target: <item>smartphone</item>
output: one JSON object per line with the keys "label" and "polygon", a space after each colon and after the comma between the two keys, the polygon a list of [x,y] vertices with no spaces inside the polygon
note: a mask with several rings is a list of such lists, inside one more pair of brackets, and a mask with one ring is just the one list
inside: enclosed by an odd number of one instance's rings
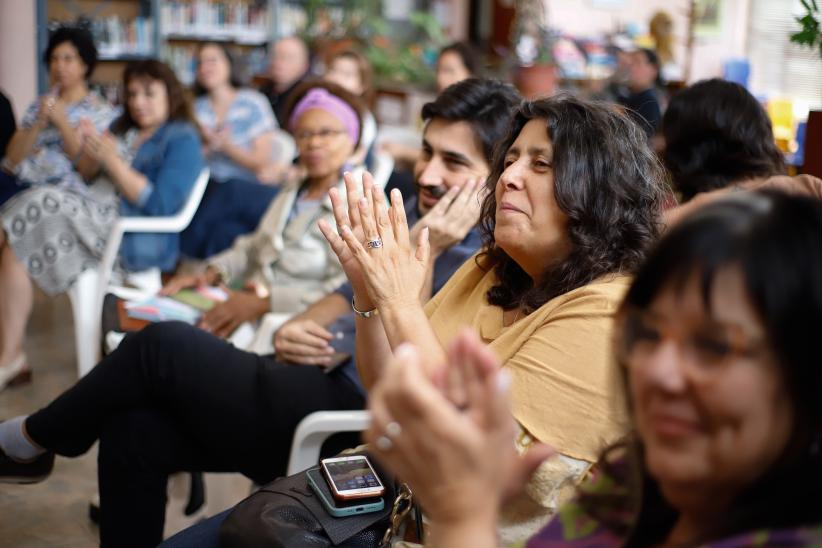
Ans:
{"label": "smartphone", "polygon": [[344,501],[336,500],[332,495],[328,484],[319,468],[309,469],[306,473],[308,482],[311,488],[317,496],[329,514],[335,517],[345,517],[358,514],[362,514],[382,511],[385,505],[383,497],[379,497],[364,499],[353,499],[349,501]]}
{"label": "smartphone", "polygon": [[325,374],[329,374],[347,363],[351,358],[350,354],[339,352],[335,352],[331,357],[329,364],[322,367],[322,369]]}
{"label": "smartphone", "polygon": [[384,487],[375,471],[366,457],[362,455],[330,458],[321,460],[321,466],[325,475],[334,498],[338,500],[348,500],[381,496],[384,492]]}

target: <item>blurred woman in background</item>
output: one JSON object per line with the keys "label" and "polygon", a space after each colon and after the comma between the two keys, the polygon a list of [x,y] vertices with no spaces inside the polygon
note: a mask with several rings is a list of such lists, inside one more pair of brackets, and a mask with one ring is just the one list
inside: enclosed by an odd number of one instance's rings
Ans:
{"label": "blurred woman in background", "polygon": [[83,171],[75,164],[81,153],[82,140],[77,128],[80,120],[87,119],[100,132],[106,130],[116,113],[102,97],[90,91],[88,83],[97,62],[97,50],[91,35],[87,30],[63,26],[52,34],[42,59],[48,68],[51,90],[29,106],[21,123],[8,145],[0,174],[0,205],[15,194],[33,185],[50,184],[82,191],[87,187],[85,181],[94,174]]}
{"label": "blurred woman in background", "polygon": [[191,223],[182,236],[182,249],[185,255],[200,259],[211,256],[229,247],[237,237],[253,231],[278,190],[276,186],[261,184],[255,174],[271,163],[274,132],[277,124],[268,101],[261,93],[242,86],[236,73],[232,57],[225,45],[208,42],[200,46],[197,55],[197,78],[194,89],[196,95],[195,112],[203,131],[207,162],[210,169],[210,180],[201,204]]}
{"label": "blurred woman in background", "polygon": [[373,145],[377,135],[377,122],[370,108],[373,102],[374,91],[373,86],[373,70],[369,61],[359,52],[352,50],[344,50],[332,56],[328,62],[325,79],[340,86],[361,99],[363,104],[367,109],[363,115],[363,125],[361,142],[351,159],[352,165],[363,165],[370,169],[370,163]]}
{"label": "blurred woman in background", "polygon": [[[83,173],[103,175],[89,188],[42,185],[21,192],[0,209],[0,378],[0,390],[8,384],[28,380],[30,372],[23,349],[26,325],[32,308],[32,280],[48,295],[57,295],[68,290],[84,270],[95,266],[102,256],[110,230],[119,216],[165,216],[175,214],[184,203],[203,165],[200,138],[187,95],[171,69],[160,61],[149,60],[130,63],[124,72],[125,111],[111,125],[110,132],[99,133],[90,120],[81,120],[78,135],[83,138],[77,165]],[[120,250],[119,266],[129,270],[141,270],[153,267],[174,270],[179,254],[179,237],[175,234],[137,234],[125,234]]]}

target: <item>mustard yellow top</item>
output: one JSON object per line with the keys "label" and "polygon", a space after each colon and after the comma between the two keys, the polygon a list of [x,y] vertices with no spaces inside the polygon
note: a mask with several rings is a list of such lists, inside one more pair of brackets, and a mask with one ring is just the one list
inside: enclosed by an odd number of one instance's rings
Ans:
{"label": "mustard yellow top", "polygon": [[520,318],[508,327],[503,327],[503,309],[487,303],[486,292],[497,282],[493,270],[483,272],[472,256],[426,306],[425,311],[440,342],[446,347],[464,325],[474,327],[512,375],[513,415],[527,433],[569,457],[594,462],[603,448],[621,436],[626,425],[624,408],[619,399],[621,392],[611,346],[613,316],[631,281],[627,276],[609,275],[551,300],[530,314]]}

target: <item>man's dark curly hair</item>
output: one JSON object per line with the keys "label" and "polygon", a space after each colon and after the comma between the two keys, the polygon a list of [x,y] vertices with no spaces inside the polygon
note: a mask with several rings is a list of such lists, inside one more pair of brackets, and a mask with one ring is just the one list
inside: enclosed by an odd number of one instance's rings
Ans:
{"label": "man's dark curly hair", "polygon": [[672,99],[663,119],[662,130],[666,143],[663,160],[671,175],[674,187],[686,202],[699,193],[725,187],[735,182],[756,177],[767,177],[785,173],[782,155],[775,144],[771,124],[766,112],[756,99],[741,85],[718,79],[712,79],[699,82],[677,93]]}
{"label": "man's dark curly hair", "polygon": [[[486,251],[477,259],[483,268],[495,268],[498,284],[490,289],[487,296],[489,303],[507,310],[522,306],[526,313],[533,311],[551,299],[587,284],[607,273],[632,273],[643,261],[646,250],[659,236],[659,217],[664,199],[668,194],[664,169],[648,145],[645,132],[628,117],[606,104],[562,95],[522,104],[515,114],[509,134],[496,151],[491,174],[487,183],[490,191],[484,202],[480,222]],[[564,258],[544,257],[545,270],[539,280],[534,280],[497,244],[494,237],[496,202],[494,189],[503,171],[506,153],[526,124],[533,119],[543,121],[553,149],[552,167],[556,203],[566,216],[570,253]]]}

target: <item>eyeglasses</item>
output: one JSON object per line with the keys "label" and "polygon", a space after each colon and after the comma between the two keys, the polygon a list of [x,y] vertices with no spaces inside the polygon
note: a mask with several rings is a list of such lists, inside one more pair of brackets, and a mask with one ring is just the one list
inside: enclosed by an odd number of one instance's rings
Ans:
{"label": "eyeglasses", "polygon": [[339,129],[323,128],[316,131],[298,131],[293,134],[296,141],[308,141],[313,137],[319,137],[321,140],[326,141],[332,137],[347,132],[343,129]]}
{"label": "eyeglasses", "polygon": [[673,325],[648,311],[629,308],[618,319],[619,330],[617,336],[617,354],[623,364],[628,367],[643,367],[667,340],[676,343],[695,380],[700,381],[709,381],[715,378],[738,358],[755,358],[761,355],[766,347],[765,340],[749,337],[739,325],[710,321],[686,331],[683,327]]}

